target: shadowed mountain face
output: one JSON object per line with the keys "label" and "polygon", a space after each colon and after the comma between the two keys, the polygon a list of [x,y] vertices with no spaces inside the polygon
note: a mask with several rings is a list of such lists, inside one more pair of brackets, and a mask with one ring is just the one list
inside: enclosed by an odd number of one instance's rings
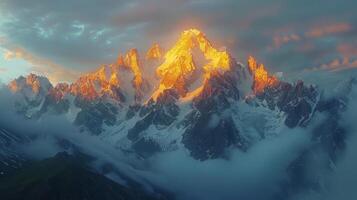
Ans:
{"label": "shadowed mountain face", "polygon": [[[249,57],[245,65],[236,61],[230,53],[223,49],[215,47],[201,31],[194,29],[190,29],[182,33],[176,43],[165,53],[157,43],[152,46],[144,56],[140,56],[136,49],[131,49],[124,55],[120,55],[114,63],[100,66],[98,70],[84,75],[72,84],[60,83],[54,86],[46,78],[32,74],[26,77],[21,77],[11,82],[8,87],[14,97],[14,106],[19,115],[30,121],[40,122],[52,116],[62,117],[80,130],[81,134],[87,134],[125,154],[144,162],[144,169],[150,165],[145,162],[163,153],[186,152],[191,160],[204,163],[219,160],[229,160],[232,151],[246,155],[255,150],[255,145],[303,130],[309,134],[311,145],[303,149],[284,169],[288,176],[287,180],[282,181],[284,185],[282,192],[275,195],[276,199],[287,199],[301,188],[321,190],[318,179],[311,180],[308,173],[308,167],[317,150],[324,152],[322,162],[324,167],[331,171],[330,163],[336,162],[345,149],[346,129],[341,121],[341,116],[347,111],[348,97],[356,81],[351,79],[342,84],[337,95],[325,96],[322,90],[316,85],[307,85],[301,80],[294,83],[287,82],[270,72],[253,57]],[[66,154],[59,154],[55,157],[34,163],[25,156],[15,150],[14,145],[34,139],[22,138],[5,129],[0,129],[0,151],[0,169],[4,175],[0,182],[0,193],[8,199],[85,199],[166,199],[162,196],[152,196],[142,189],[141,184],[135,182],[134,187],[127,187],[114,182],[99,174],[75,158]],[[28,165],[23,168],[23,163],[33,163]]]}
{"label": "shadowed mountain face", "polygon": [[1,199],[16,200],[28,199],[29,200],[72,200],[84,199],[91,200],[116,200],[120,199],[127,200],[150,200],[167,199],[157,194],[158,198],[139,188],[129,188],[126,186],[121,185],[94,171],[84,164],[86,162],[83,158],[72,156],[64,152],[65,153],[59,153],[52,158],[46,159],[42,161],[33,162],[26,167],[18,169],[16,172],[4,177],[0,178],[0,195]]}

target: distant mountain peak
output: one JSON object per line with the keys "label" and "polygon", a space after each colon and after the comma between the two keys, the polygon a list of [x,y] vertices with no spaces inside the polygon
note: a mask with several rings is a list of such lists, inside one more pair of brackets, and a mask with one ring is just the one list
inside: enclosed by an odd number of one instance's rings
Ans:
{"label": "distant mountain peak", "polygon": [[33,93],[37,95],[38,94],[42,91],[46,91],[53,86],[51,84],[49,81],[46,77],[36,75],[32,73],[25,77],[21,76],[18,78],[10,82],[8,86],[11,91],[13,92],[17,92],[25,89],[26,88],[30,89]]}
{"label": "distant mountain peak", "polygon": [[250,56],[249,55],[248,62],[248,68],[253,78],[253,85],[252,87],[255,94],[259,94],[263,92],[264,91],[266,87],[275,86],[280,81],[274,76],[269,74],[269,73],[261,62],[259,65],[257,61],[254,57]]}
{"label": "distant mountain peak", "polygon": [[83,99],[92,100],[93,100],[101,96],[109,91],[111,87],[117,87],[119,86],[119,82],[117,78],[115,77],[116,69],[114,66],[109,66],[103,65],[96,71],[92,73],[89,73],[85,75],[80,77],[76,82],[71,85],[71,91],[74,95],[82,97]]}
{"label": "distant mountain peak", "polygon": [[136,88],[140,88],[141,87],[143,83],[142,72],[139,60],[139,55],[137,49],[130,49],[127,53],[125,57],[125,62],[126,66],[129,66],[134,75],[134,79],[133,82]]}
{"label": "distant mountain peak", "polygon": [[142,74],[142,68],[139,56],[137,49],[130,49],[123,57],[120,53],[115,64],[103,65],[96,71],[92,73],[89,73],[79,78],[75,83],[71,85],[71,91],[74,95],[83,97],[85,99],[89,100],[93,100],[99,97],[104,96],[108,96],[114,99],[122,101],[123,99],[122,97],[124,92],[123,89],[133,88],[129,90],[135,91],[133,95],[136,99],[142,96],[142,90],[147,87],[143,85],[146,84]]}
{"label": "distant mountain peak", "polygon": [[163,50],[158,43],[154,43],[148,50],[146,54],[146,59],[149,60],[155,60],[160,59],[162,58],[164,53]]}
{"label": "distant mountain peak", "polygon": [[49,95],[57,102],[59,102],[64,99],[66,95],[70,92],[70,85],[66,83],[58,83],[55,87],[50,89],[49,91]]}
{"label": "distant mountain peak", "polygon": [[216,49],[206,37],[204,33],[196,29],[191,29],[183,31],[175,45],[164,55],[164,62],[155,70],[159,78],[160,76],[160,85],[153,95],[154,100],[164,89],[176,88],[179,92],[180,96],[183,97],[190,92],[188,88],[195,83],[193,82],[200,81],[203,83],[205,79],[209,78],[212,71],[228,71],[231,66],[231,59],[229,55],[226,51],[220,51]]}

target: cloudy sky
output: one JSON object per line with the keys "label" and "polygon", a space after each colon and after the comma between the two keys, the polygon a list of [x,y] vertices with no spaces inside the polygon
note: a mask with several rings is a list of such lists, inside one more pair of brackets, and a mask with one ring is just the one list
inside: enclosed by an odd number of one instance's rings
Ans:
{"label": "cloudy sky", "polygon": [[75,0],[63,0],[59,1],[43,0],[0,0],[0,81],[5,82],[19,75],[34,72],[48,76],[53,82],[74,80],[81,73],[93,70],[100,64],[112,62],[119,52],[124,52],[131,48],[138,48],[143,54],[153,42],[157,42],[167,49],[185,28],[200,28],[216,46],[221,47],[225,46],[237,60],[245,63],[247,55],[253,55],[263,62],[273,72],[283,71],[286,76],[298,79],[309,74],[322,74],[327,77],[335,76],[344,77],[357,73],[357,15],[355,10],[357,6],[356,0],[232,0]]}

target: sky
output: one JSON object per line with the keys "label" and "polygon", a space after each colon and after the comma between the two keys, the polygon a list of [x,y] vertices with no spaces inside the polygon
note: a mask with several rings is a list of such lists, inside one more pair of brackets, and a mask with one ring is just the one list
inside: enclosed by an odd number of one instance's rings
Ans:
{"label": "sky", "polygon": [[184,29],[193,28],[201,29],[216,47],[224,47],[240,62],[245,63],[248,55],[253,55],[272,72],[283,72],[285,76],[295,79],[315,79],[316,75],[328,80],[338,77],[343,79],[347,76],[357,75],[357,15],[355,11],[357,1],[353,0],[226,0],[80,0],[69,0],[53,1],[47,0],[0,0],[0,82],[6,82],[18,76],[32,72],[45,75],[53,82],[73,81],[81,74],[96,69],[99,65],[113,62],[119,53],[123,53],[132,48],[137,48],[143,54],[155,41],[168,50]]}

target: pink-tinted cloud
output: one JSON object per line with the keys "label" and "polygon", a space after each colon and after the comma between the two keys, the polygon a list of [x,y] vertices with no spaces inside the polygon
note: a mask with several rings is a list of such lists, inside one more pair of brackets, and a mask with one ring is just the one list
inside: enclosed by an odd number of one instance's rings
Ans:
{"label": "pink-tinted cloud", "polygon": [[345,43],[343,44],[338,45],[337,50],[342,57],[342,59],[336,59],[327,64],[320,66],[324,69],[325,68],[336,71],[341,70],[353,68],[357,68],[357,47],[354,45]]}
{"label": "pink-tinted cloud", "polygon": [[[273,45],[272,49],[276,49],[286,44],[293,42],[301,41],[305,41],[309,39],[320,38],[331,35],[339,34],[348,32],[352,30],[352,26],[349,23],[343,22],[339,23],[336,23],[325,25],[314,27],[302,33],[294,33],[294,31],[290,28],[292,27],[284,27],[284,29],[277,31],[275,31],[275,33],[273,37]],[[291,32],[287,35],[286,32]]]}
{"label": "pink-tinted cloud", "polygon": [[322,70],[335,71],[339,71],[348,69],[357,68],[357,46],[350,43],[343,43],[336,46],[336,58],[326,63],[320,65],[320,66],[312,68],[312,70]]}
{"label": "pink-tinted cloud", "polygon": [[310,69],[307,69],[307,71],[317,71],[321,70],[330,71],[339,71],[346,70],[350,69],[357,68],[357,59],[355,59],[348,57],[343,57],[341,58],[336,58],[327,63],[321,64],[320,66],[314,67]]}
{"label": "pink-tinted cloud", "polygon": [[281,47],[282,45],[290,42],[299,41],[301,40],[301,36],[300,36],[297,34],[290,34],[288,35],[282,35],[274,36],[273,40],[274,44],[274,47],[277,48]]}
{"label": "pink-tinted cloud", "polygon": [[331,24],[314,27],[305,33],[305,36],[311,38],[316,38],[323,37],[323,36],[336,34],[343,33],[350,31],[352,28],[352,27],[349,23],[345,23],[343,22],[341,23]]}
{"label": "pink-tinted cloud", "polygon": [[345,56],[348,57],[357,56],[357,46],[352,44],[343,43],[343,44],[338,45],[337,49],[340,54]]}

